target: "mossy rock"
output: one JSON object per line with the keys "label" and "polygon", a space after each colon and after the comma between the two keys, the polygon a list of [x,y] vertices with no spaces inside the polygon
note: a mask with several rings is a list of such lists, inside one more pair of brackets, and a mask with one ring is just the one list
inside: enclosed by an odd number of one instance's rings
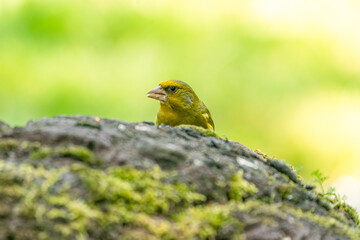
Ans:
{"label": "mossy rock", "polygon": [[339,204],[323,197],[302,181],[288,165],[253,151],[238,143],[212,136],[193,128],[185,127],[175,128],[167,126],[158,127],[149,122],[131,123],[85,116],[61,116],[28,123],[25,127],[11,128],[4,123],[0,135],[0,239],[279,239],[360,239],[359,221],[356,211],[344,203]]}

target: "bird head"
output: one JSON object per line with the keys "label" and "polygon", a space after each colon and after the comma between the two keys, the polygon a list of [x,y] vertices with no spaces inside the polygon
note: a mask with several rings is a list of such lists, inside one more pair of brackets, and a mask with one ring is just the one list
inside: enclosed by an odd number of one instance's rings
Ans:
{"label": "bird head", "polygon": [[198,97],[190,86],[184,82],[177,80],[167,80],[162,82],[155,88],[147,93],[147,97],[155,99],[160,101],[160,104],[168,106],[175,109],[179,108],[183,109],[190,108],[195,103],[199,101]]}

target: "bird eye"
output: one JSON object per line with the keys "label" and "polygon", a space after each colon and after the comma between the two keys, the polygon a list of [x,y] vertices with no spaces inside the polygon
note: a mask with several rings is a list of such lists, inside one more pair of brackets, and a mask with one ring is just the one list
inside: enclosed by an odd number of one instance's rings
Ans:
{"label": "bird eye", "polygon": [[173,93],[176,89],[176,87],[175,86],[171,86],[170,89]]}

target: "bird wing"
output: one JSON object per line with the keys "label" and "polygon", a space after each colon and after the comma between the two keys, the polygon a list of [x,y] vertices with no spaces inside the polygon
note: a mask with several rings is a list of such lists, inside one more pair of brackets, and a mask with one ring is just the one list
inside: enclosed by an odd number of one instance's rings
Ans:
{"label": "bird wing", "polygon": [[202,112],[201,110],[202,115],[206,122],[208,129],[214,130],[215,129],[213,119],[212,121],[211,115],[209,111],[206,106],[202,103],[201,104]]}

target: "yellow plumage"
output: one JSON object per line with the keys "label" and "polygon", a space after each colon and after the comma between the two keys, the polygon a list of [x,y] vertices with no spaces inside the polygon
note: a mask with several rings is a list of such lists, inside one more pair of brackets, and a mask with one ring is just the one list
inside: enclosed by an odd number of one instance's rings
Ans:
{"label": "yellow plumage", "polygon": [[158,87],[148,92],[148,97],[156,99],[160,101],[160,108],[157,114],[156,125],[164,124],[172,126],[185,125],[193,125],[202,127],[206,129],[214,130],[214,124],[209,111],[203,102],[198,97],[190,86],[184,82],[177,80],[167,80],[160,83]]}

